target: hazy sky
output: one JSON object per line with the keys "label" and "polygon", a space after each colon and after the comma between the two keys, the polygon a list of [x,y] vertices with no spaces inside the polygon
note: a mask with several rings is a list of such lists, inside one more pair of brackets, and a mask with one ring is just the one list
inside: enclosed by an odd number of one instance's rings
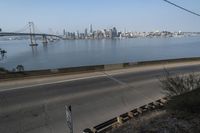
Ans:
{"label": "hazy sky", "polygon": [[[125,28],[130,31],[146,31],[165,30],[176,31],[180,30],[185,31],[200,31],[200,17],[195,16],[179,9],[166,3],[161,0],[0,0],[0,27],[5,31],[15,31],[22,28],[30,21],[34,21],[35,24],[39,30],[46,33],[50,29],[61,32],[64,27],[68,31],[76,31],[78,30],[82,32],[85,28],[89,27],[89,24],[93,24],[94,29],[110,28],[116,26],[120,30],[124,30]],[[170,0],[195,12],[200,13],[200,0]]]}

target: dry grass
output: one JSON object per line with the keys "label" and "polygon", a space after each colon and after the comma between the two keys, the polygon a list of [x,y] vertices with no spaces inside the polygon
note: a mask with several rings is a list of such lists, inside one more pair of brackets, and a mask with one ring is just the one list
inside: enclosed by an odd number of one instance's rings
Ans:
{"label": "dry grass", "polygon": [[177,76],[173,76],[175,77],[168,76],[163,82],[164,87],[163,89],[169,93],[170,99],[165,107],[165,111],[155,111],[147,114],[143,116],[138,119],[134,119],[130,121],[118,129],[115,130],[111,133],[200,133],[200,86],[199,88],[200,82],[200,76],[192,74],[193,75],[179,77]]}
{"label": "dry grass", "polygon": [[184,114],[184,118],[183,115],[183,114],[176,113],[172,113],[164,111],[157,111],[155,112],[151,112],[151,113],[141,117],[140,119],[135,119],[131,121],[130,121],[118,129],[113,130],[111,133],[199,133],[200,131],[200,114]]}

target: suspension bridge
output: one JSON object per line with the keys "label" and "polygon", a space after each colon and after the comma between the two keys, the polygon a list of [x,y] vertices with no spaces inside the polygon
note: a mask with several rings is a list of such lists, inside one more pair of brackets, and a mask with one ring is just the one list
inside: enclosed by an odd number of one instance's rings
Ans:
{"label": "suspension bridge", "polygon": [[[62,39],[62,36],[57,35],[53,34],[49,34],[43,33],[38,30],[35,26],[33,22],[29,22],[26,26],[19,30],[14,32],[0,32],[0,37],[7,36],[30,36],[30,42],[31,40],[30,46],[36,46],[38,45],[36,41],[36,36],[42,37],[42,42],[44,43],[48,43],[48,40],[52,40],[53,37],[56,38]],[[37,29],[37,33],[36,30],[36,28]],[[26,31],[29,30],[28,32]]]}

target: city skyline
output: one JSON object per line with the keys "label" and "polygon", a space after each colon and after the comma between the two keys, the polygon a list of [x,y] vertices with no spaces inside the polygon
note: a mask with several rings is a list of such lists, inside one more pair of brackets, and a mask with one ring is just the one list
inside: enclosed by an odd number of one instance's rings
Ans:
{"label": "city skyline", "polygon": [[[117,27],[121,32],[125,29],[132,31],[154,31],[158,30],[179,31],[179,30],[186,31],[200,31],[199,25],[200,17],[194,16],[190,14],[165,3],[161,0],[134,0],[116,1],[112,0],[108,1],[104,0],[100,1],[85,0],[85,1],[78,0],[72,1],[67,1],[63,0],[50,2],[46,0],[42,1],[36,0],[25,1],[25,0],[20,1],[20,3],[16,1],[6,0],[8,1],[2,1],[0,7],[0,12],[1,20],[0,27],[4,31],[14,31],[20,29],[29,21],[34,21],[35,25],[44,32],[49,32],[50,28],[55,32],[59,31],[61,33],[63,29],[65,29],[70,32],[79,30],[80,32],[84,32],[87,27],[89,32],[90,25],[91,23],[94,29],[109,29],[113,27]],[[200,4],[200,1],[196,0],[190,1],[184,1],[172,0],[176,3],[196,12],[200,12],[198,5]]]}

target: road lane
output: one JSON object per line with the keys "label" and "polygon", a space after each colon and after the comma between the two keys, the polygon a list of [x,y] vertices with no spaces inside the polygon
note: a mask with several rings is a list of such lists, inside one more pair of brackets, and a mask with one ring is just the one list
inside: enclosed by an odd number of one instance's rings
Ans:
{"label": "road lane", "polygon": [[[41,133],[58,132],[62,133],[67,132],[64,105],[72,105],[74,121],[75,133],[81,132],[84,128],[93,126],[116,116],[146,103],[150,102],[150,99],[155,100],[163,96],[159,84],[158,77],[163,75],[163,71],[159,69],[160,70],[155,70],[140,72],[133,72],[115,75],[113,77],[128,84],[129,87],[120,85],[120,84],[104,76],[64,82],[31,87],[13,90],[1,91],[0,94],[0,132],[9,133],[25,132],[26,133]],[[200,65],[195,65],[193,66],[187,66],[168,69],[173,73],[179,73],[200,72]]]}

